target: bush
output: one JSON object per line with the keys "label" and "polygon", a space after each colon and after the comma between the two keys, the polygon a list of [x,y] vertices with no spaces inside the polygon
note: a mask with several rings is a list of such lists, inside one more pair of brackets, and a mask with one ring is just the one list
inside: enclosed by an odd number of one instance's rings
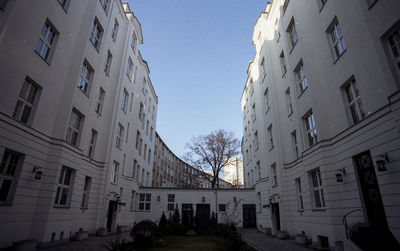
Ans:
{"label": "bush", "polygon": [[172,219],[172,223],[175,224],[180,224],[180,215],[179,210],[177,204],[173,214]]}
{"label": "bush", "polygon": [[124,241],[123,239],[121,243],[119,239],[118,239],[114,241],[110,241],[108,245],[102,245],[109,251],[128,251],[133,250],[133,246],[132,243],[128,242],[129,243],[125,243],[125,239]]}
{"label": "bush", "polygon": [[163,211],[161,218],[160,217],[159,227],[162,232],[165,228],[167,224],[167,220],[165,215]]}
{"label": "bush", "polygon": [[219,249],[222,251],[241,251],[246,250],[248,249],[246,243],[241,239],[241,235],[237,232],[236,226],[233,224],[228,225],[224,224],[220,224],[219,226],[221,229],[221,231],[224,231],[224,236],[226,239],[224,243],[224,246]]}
{"label": "bush", "polygon": [[139,247],[148,248],[155,246],[156,240],[158,239],[159,235],[159,229],[157,225],[153,222],[149,220],[144,220],[135,225],[131,232],[131,235],[134,239],[135,246]]}

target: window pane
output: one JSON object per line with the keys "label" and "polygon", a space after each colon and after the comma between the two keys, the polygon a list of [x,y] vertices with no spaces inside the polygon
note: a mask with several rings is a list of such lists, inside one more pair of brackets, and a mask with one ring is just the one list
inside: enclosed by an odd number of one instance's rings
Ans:
{"label": "window pane", "polygon": [[68,188],[62,188],[62,190],[60,202],[59,204],[62,205],[66,205],[68,196]]}
{"label": "window pane", "polygon": [[58,204],[58,202],[60,195],[61,189],[59,186],[57,189],[55,200],[55,202],[53,203]]}
{"label": "window pane", "polygon": [[315,190],[317,191],[314,191],[314,197],[315,203],[315,207],[318,208],[322,207],[320,198],[319,194],[319,190]]}
{"label": "window pane", "polygon": [[0,201],[7,201],[8,194],[11,186],[11,182],[13,181],[9,180],[5,179],[6,180],[3,180],[0,190]]}
{"label": "window pane", "polygon": [[31,112],[31,107],[27,105],[25,105],[22,113],[20,121],[24,123],[27,123]]}

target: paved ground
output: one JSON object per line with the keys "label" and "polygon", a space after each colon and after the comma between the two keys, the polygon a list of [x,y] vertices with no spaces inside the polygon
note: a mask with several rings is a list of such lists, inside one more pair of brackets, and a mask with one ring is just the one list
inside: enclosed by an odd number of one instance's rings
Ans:
{"label": "paved ground", "polygon": [[255,229],[241,229],[240,232],[242,236],[242,239],[252,246],[256,248],[261,251],[309,251],[314,249],[309,248],[301,246],[296,244],[295,240],[290,239],[284,240],[280,240],[272,236],[268,236],[264,233],[259,232]]}
{"label": "paved ground", "polygon": [[[55,245],[51,247],[47,248],[41,248],[37,250],[48,251],[107,251],[107,250],[104,246],[104,245],[108,245],[110,241],[114,241],[117,239],[117,235],[116,234],[105,237],[90,236],[88,240],[80,241],[70,241],[64,244]],[[120,235],[120,240],[126,239],[126,241],[132,241],[131,237],[129,236],[129,232],[125,232]]]}

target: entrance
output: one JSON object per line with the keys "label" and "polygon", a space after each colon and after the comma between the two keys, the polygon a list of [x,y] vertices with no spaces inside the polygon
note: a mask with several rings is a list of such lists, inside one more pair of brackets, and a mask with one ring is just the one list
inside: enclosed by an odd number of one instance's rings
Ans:
{"label": "entrance", "polygon": [[255,228],[256,226],[256,208],[255,204],[243,204],[243,227],[246,228]]}
{"label": "entrance", "polygon": [[193,223],[193,208],[192,204],[182,204],[182,224],[184,225],[191,226]]}
{"label": "entrance", "polygon": [[279,204],[280,203],[272,203],[271,206],[272,221],[274,233],[278,233],[276,232],[281,230],[280,221]]}
{"label": "entrance", "polygon": [[115,222],[116,215],[117,205],[116,201],[109,201],[109,204],[107,216],[107,229],[110,233],[112,229],[113,231],[113,229]]}
{"label": "entrance", "polygon": [[199,231],[203,230],[208,229],[210,224],[210,204],[196,204],[196,214],[197,220],[196,224],[198,224],[198,228],[201,230]]}
{"label": "entrance", "polygon": [[371,156],[370,151],[366,151],[353,157],[354,162],[356,166],[360,188],[364,204],[364,209],[366,212],[369,224],[371,227],[383,229],[387,229],[388,227],[387,221],[382,200],[379,188],[379,185],[377,180],[373,163]]}

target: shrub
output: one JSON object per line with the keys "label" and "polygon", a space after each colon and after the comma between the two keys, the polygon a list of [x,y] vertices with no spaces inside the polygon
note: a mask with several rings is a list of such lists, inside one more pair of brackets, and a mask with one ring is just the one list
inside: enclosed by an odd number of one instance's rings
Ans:
{"label": "shrub", "polygon": [[148,248],[154,246],[156,241],[159,236],[159,229],[157,225],[153,222],[149,220],[144,220],[135,225],[131,232],[131,235],[134,239],[135,246],[140,247]]}
{"label": "shrub", "polygon": [[114,241],[110,241],[108,245],[102,245],[109,251],[128,251],[133,250],[133,246],[132,243],[125,243],[125,239],[124,241],[123,239],[121,243],[119,239],[118,239]]}
{"label": "shrub", "polygon": [[180,215],[179,210],[177,204],[173,214],[172,219],[172,223],[175,224],[180,224]]}
{"label": "shrub", "polygon": [[165,215],[163,211],[161,218],[160,217],[159,227],[161,231],[164,230],[167,224],[167,220]]}

